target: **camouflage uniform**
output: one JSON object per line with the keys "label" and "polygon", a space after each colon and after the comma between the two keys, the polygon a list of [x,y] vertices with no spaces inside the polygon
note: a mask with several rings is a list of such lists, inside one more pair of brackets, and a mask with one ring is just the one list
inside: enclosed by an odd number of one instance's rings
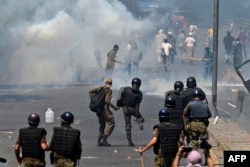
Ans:
{"label": "camouflage uniform", "polygon": [[208,140],[208,138],[207,127],[209,123],[208,118],[212,117],[211,116],[211,112],[206,102],[202,101],[198,98],[194,98],[194,100],[188,103],[188,104],[184,110],[183,116],[185,124],[185,125],[187,128],[190,141],[190,143],[193,148],[197,148],[198,146],[198,141],[199,137],[203,140]]}
{"label": "camouflage uniform", "polygon": [[[179,139],[180,136],[175,136],[175,141],[170,141],[176,143],[176,148],[173,148],[172,151],[169,152],[164,154],[163,151],[162,147],[162,143],[160,143],[160,135],[162,135],[156,125],[154,128],[153,137],[155,137],[157,138],[157,142],[154,146],[154,152],[156,155],[154,162],[154,163],[153,167],[170,167],[172,164],[173,160],[175,157],[178,149]],[[177,125],[167,122],[163,122],[165,123],[160,123],[168,127],[172,126],[174,130],[179,133],[176,134],[180,134],[180,132]]]}
{"label": "camouflage uniform", "polygon": [[[104,86],[105,92],[105,105],[103,111],[97,113],[97,115],[100,127],[99,125],[99,128],[98,141],[97,145],[99,146],[103,144],[100,143],[102,139],[106,139],[105,140],[110,136],[113,131],[115,126],[115,122],[113,114],[109,107],[111,107],[115,109],[117,109],[117,108],[111,101],[112,95],[112,91],[108,85],[106,85]],[[89,91],[89,94],[90,96],[94,93],[99,91],[103,87],[100,87],[93,89]],[[107,129],[106,127],[106,122],[108,126]],[[104,129],[106,128],[106,130]]]}

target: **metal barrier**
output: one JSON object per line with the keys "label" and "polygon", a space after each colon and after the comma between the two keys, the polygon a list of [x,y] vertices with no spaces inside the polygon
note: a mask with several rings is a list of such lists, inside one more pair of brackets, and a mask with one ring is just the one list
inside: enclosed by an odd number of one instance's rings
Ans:
{"label": "metal barrier", "polygon": [[250,105],[250,96],[246,93],[244,91],[240,91],[238,92],[237,107],[237,112],[232,116],[234,121],[235,121],[243,128],[247,131],[250,132],[250,109],[249,111]]}

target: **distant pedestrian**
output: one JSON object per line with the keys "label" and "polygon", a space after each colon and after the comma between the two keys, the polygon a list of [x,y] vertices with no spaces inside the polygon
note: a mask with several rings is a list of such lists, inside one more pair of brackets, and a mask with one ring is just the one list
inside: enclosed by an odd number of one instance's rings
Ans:
{"label": "distant pedestrian", "polygon": [[141,84],[141,80],[138,78],[133,78],[131,82],[131,87],[129,86],[125,87],[121,87],[119,93],[119,97],[116,99],[118,99],[117,104],[118,107],[122,107],[123,109],[124,118],[125,122],[125,127],[126,135],[128,142],[128,146],[134,146],[134,144],[132,140],[132,134],[131,129],[132,131],[131,117],[133,116],[137,119],[135,120],[138,124],[141,131],[144,127],[143,126],[144,119],[141,114],[140,111],[140,103],[141,105],[143,95],[140,89]]}
{"label": "distant pedestrian", "polygon": [[184,43],[186,36],[185,35],[185,31],[183,30],[179,32],[181,33],[178,34],[178,36],[177,40],[178,39],[177,41],[179,50],[180,50],[180,54],[181,58],[185,56],[185,41]]}
{"label": "distant pedestrian", "polygon": [[172,32],[168,32],[168,34],[167,38],[169,43],[171,44],[172,48],[170,50],[170,55],[169,53],[170,57],[170,63],[173,64],[175,60],[175,56],[177,55],[176,48],[176,40]]}
{"label": "distant pedestrian", "polygon": [[105,69],[106,73],[105,74],[101,79],[103,81],[105,77],[112,77],[113,72],[115,65],[117,55],[116,57],[116,55],[119,49],[119,46],[118,45],[114,45],[113,49],[108,52],[107,56],[107,60]]}
{"label": "distant pedestrian", "polygon": [[156,124],[154,127],[153,137],[152,138],[144,148],[140,149],[135,149],[135,151],[140,153],[141,154],[152,147],[156,156],[155,158],[154,167],[171,167],[174,159],[178,150],[178,145],[184,145],[183,139],[180,134],[180,130],[178,126],[177,125],[170,122],[170,113],[168,109],[164,108],[159,111],[158,117],[159,119],[159,124]]}
{"label": "distant pedestrian", "polygon": [[169,64],[170,54],[172,47],[172,46],[168,41],[168,39],[164,39],[164,43],[162,43],[162,55],[161,53],[162,58],[165,71],[167,71],[167,68]]}
{"label": "distant pedestrian", "polygon": [[139,77],[139,64],[142,59],[142,53],[138,47],[137,43],[135,42],[134,41],[132,47],[133,47],[132,62],[132,73],[133,77]]}
{"label": "distant pedestrian", "polygon": [[236,38],[236,42],[234,46],[233,47],[233,53],[232,51],[233,57],[233,64],[234,68],[235,68],[240,65],[242,64],[243,55],[242,54],[242,46],[240,42],[240,39],[238,38]]}
{"label": "distant pedestrian", "polygon": [[229,31],[227,31],[227,35],[223,38],[223,42],[225,51],[226,64],[231,64],[230,60],[232,53],[233,46],[235,39],[231,34],[231,32]]}
{"label": "distant pedestrian", "polygon": [[212,78],[213,62],[213,54],[210,50],[210,47],[205,47],[204,59],[203,59],[205,63],[204,70],[204,79],[207,80],[211,80]]}
{"label": "distant pedestrian", "polygon": [[191,60],[194,56],[195,49],[196,43],[196,41],[192,34],[193,33],[189,33],[188,37],[186,38],[184,42],[185,42],[186,46],[186,55],[184,55],[188,58],[190,58],[190,64],[193,64],[193,60]]}
{"label": "distant pedestrian", "polygon": [[167,37],[164,33],[162,29],[160,29],[158,33],[155,37],[155,41],[156,53],[156,58],[159,63],[163,62],[162,61],[161,53],[162,49],[161,51],[162,47],[162,43],[165,41],[163,40],[168,38]]}
{"label": "distant pedestrian", "polygon": [[46,164],[45,159],[45,151],[48,150],[48,147],[46,139],[47,131],[43,128],[38,128],[40,122],[40,118],[39,114],[35,113],[31,113],[28,117],[28,121],[29,127],[19,129],[19,133],[15,146],[15,153],[17,160],[18,163],[22,164],[23,167],[45,167]]}
{"label": "distant pedestrian", "polygon": [[[89,92],[89,94],[90,98],[94,94],[102,89],[105,89],[105,103],[104,107],[101,111],[96,113],[97,117],[98,117],[99,127],[99,132],[97,142],[97,146],[110,146],[112,145],[108,143],[107,139],[112,133],[114,129],[115,125],[114,115],[110,109],[110,107],[116,110],[120,109],[111,102],[112,94],[111,85],[112,87],[112,78],[108,77],[107,79],[106,77],[105,85],[103,86],[92,89]],[[106,129],[106,122],[108,126]]]}
{"label": "distant pedestrian", "polygon": [[74,120],[74,116],[71,112],[67,111],[60,115],[61,121],[61,126],[59,127],[54,127],[52,137],[50,143],[50,148],[52,152],[51,159],[52,159],[52,163],[54,163],[54,167],[76,167],[77,165],[77,160],[78,162],[80,158],[81,159],[82,148],[82,144],[80,134],[80,130],[76,129],[72,127],[71,126]]}

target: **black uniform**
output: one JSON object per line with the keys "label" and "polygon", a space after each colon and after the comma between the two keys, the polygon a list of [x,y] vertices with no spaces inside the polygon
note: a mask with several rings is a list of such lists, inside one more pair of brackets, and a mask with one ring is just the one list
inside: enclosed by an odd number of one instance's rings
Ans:
{"label": "black uniform", "polygon": [[28,164],[37,163],[38,166],[45,166],[45,152],[41,147],[41,143],[46,143],[46,139],[45,137],[47,133],[45,129],[43,128],[38,128],[34,126],[32,126],[25,128],[21,128],[19,131],[19,136],[17,140],[16,144],[20,145],[22,150],[22,162],[24,165],[31,166]]}
{"label": "black uniform", "polygon": [[[122,87],[120,90],[118,99],[117,104],[118,107],[123,107],[123,109],[125,124],[126,136],[129,142],[130,147],[131,146],[135,146],[134,145],[131,138],[132,138],[131,131],[132,126],[131,123],[131,116],[133,116],[135,117],[137,122],[140,123],[143,123],[144,121],[141,114],[139,110],[140,104],[142,100],[143,95],[141,91],[139,90],[135,90],[130,87]],[[140,129],[143,130],[143,128],[142,124],[141,124]]]}
{"label": "black uniform", "polygon": [[65,125],[65,124],[61,126],[63,127],[55,127],[54,130],[50,145],[51,150],[52,150],[55,163],[55,165],[56,167],[59,162],[62,163],[66,164],[70,163],[74,165],[72,166],[76,166],[77,162],[81,157],[82,147],[80,136],[80,131],[77,129],[72,128],[70,125]]}
{"label": "black uniform", "polygon": [[170,96],[172,96],[175,100],[175,108],[179,110],[182,110],[183,111],[186,105],[185,99],[185,95],[183,91],[179,91],[171,90],[173,91],[169,91],[165,93],[165,97]]}

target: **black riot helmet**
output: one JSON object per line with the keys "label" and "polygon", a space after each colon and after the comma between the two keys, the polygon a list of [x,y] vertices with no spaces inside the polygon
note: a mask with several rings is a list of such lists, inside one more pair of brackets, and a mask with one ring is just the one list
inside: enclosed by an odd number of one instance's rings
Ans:
{"label": "black riot helmet", "polygon": [[66,124],[70,124],[73,123],[74,119],[74,116],[71,112],[67,111],[62,114],[61,115],[61,121]]}
{"label": "black riot helmet", "polygon": [[196,87],[196,78],[192,76],[191,76],[187,78],[186,85],[188,88],[192,88]]}
{"label": "black riot helmet", "polygon": [[174,90],[175,90],[179,92],[183,90],[184,86],[183,82],[181,81],[176,81],[174,84]]}
{"label": "black riot helmet", "polygon": [[159,121],[162,122],[169,122],[169,116],[170,114],[168,109],[166,108],[164,108],[160,110],[158,114]]}
{"label": "black riot helmet", "polygon": [[39,114],[34,113],[30,113],[32,114],[29,114],[28,119],[28,123],[32,126],[38,126],[40,122],[40,118]]}
{"label": "black riot helmet", "polygon": [[201,98],[202,97],[202,93],[200,89],[199,88],[195,88],[193,92],[193,97],[197,97]]}
{"label": "black riot helmet", "polygon": [[132,89],[136,90],[140,90],[139,89],[141,85],[141,80],[138,78],[133,78],[131,83],[132,87]]}
{"label": "black riot helmet", "polygon": [[176,102],[175,103],[175,98],[173,96],[169,95],[167,97],[166,95],[165,102],[165,106],[169,108],[175,108]]}

